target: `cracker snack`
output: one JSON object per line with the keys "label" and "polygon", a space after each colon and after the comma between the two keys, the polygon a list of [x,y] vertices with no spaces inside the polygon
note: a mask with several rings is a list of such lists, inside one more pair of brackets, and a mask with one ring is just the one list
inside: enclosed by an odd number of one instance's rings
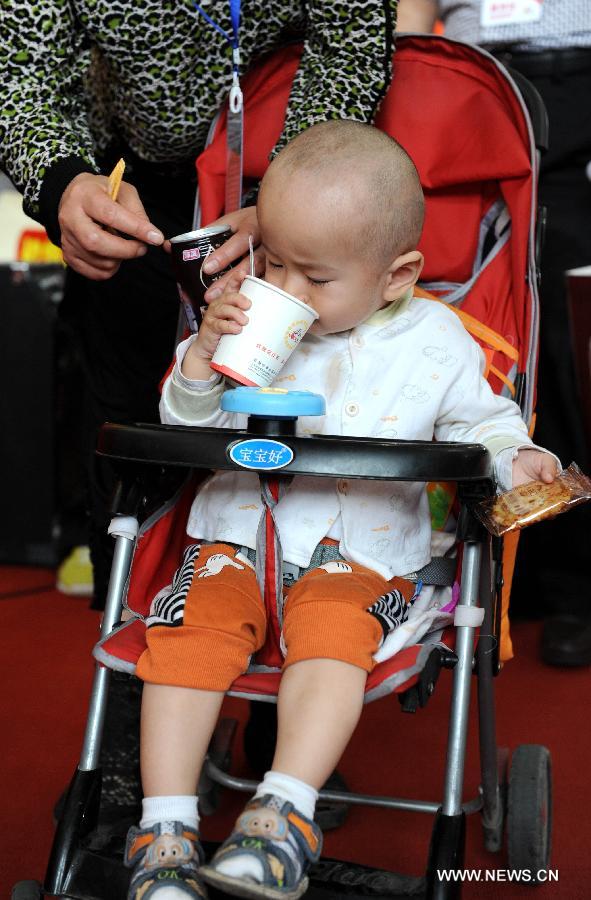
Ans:
{"label": "cracker snack", "polygon": [[474,512],[492,534],[499,536],[507,532],[517,530],[543,520],[552,518],[579,504],[591,500],[591,479],[584,475],[574,462],[569,467],[561,472],[552,483],[533,481],[514,488],[495,497],[489,498],[475,506]]}
{"label": "cracker snack", "polygon": [[124,172],[125,170],[125,161],[121,158],[115,166],[109,176],[108,181],[108,188],[107,188],[109,197],[114,201],[116,201]]}

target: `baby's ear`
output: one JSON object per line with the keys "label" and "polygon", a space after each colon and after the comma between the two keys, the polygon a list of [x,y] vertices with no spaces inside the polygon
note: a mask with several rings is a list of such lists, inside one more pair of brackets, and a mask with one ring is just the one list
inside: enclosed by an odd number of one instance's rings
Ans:
{"label": "baby's ear", "polygon": [[386,302],[391,302],[398,299],[414,286],[420,276],[424,263],[424,258],[421,252],[417,250],[413,250],[399,256],[388,267],[383,297]]}

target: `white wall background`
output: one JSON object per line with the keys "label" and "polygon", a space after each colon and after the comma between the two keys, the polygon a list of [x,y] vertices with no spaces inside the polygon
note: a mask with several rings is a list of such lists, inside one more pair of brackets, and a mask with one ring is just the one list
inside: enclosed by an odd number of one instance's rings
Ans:
{"label": "white wall background", "polygon": [[23,230],[32,229],[38,230],[42,227],[23,213],[22,208],[22,197],[16,190],[6,176],[0,174],[0,263],[15,261],[16,257],[19,238]]}

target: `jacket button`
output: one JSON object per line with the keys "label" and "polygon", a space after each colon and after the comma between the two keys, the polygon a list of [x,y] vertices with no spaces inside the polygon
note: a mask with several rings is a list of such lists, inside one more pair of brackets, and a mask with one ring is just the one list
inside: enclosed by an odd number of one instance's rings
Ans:
{"label": "jacket button", "polygon": [[338,482],[337,489],[338,487],[338,492],[344,495],[348,494],[348,483],[345,479],[340,479]]}
{"label": "jacket button", "polygon": [[356,416],[359,412],[359,407],[357,403],[351,402],[346,404],[345,409],[346,414],[352,417]]}

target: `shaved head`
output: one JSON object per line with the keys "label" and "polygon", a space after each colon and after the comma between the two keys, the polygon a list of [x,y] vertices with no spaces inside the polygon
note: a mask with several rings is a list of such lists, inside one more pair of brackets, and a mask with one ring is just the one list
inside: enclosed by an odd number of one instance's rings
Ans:
{"label": "shaved head", "polygon": [[405,150],[393,139],[373,126],[347,120],[335,120],[314,125],[301,133],[283,148],[271,164],[262,182],[261,196],[266,188],[283,183],[301,185],[302,197],[313,197],[326,208],[332,208],[338,221],[349,232],[352,245],[376,262],[386,264],[403,254],[416,249],[421,233],[424,215],[423,193],[415,166]]}

